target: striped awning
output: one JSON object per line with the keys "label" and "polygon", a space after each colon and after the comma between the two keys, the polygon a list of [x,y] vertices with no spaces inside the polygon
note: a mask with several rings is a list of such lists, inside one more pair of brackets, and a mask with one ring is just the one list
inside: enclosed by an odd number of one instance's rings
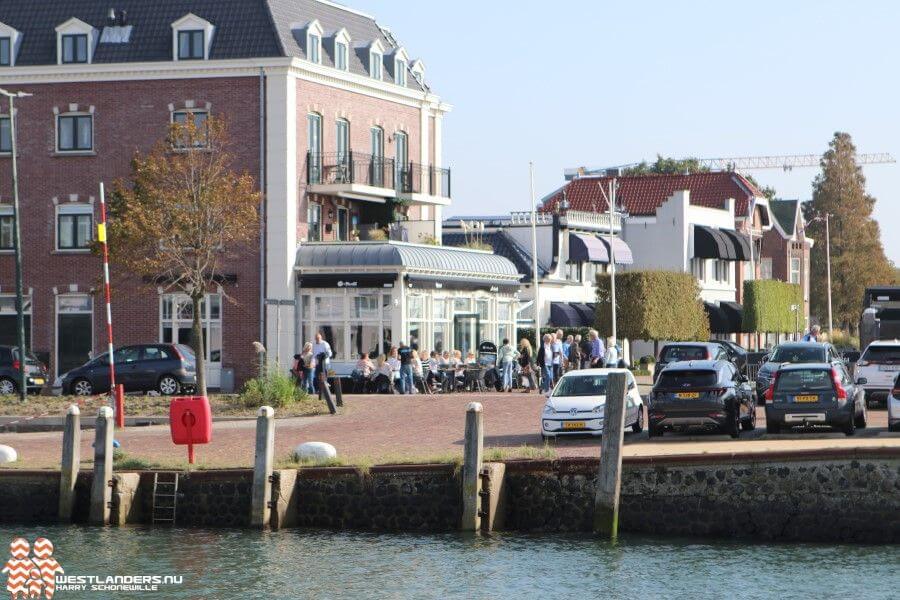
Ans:
{"label": "striped awning", "polygon": [[599,263],[609,263],[609,257],[608,246],[595,236],[586,234],[569,233],[569,250],[568,263],[580,263],[584,262]]}

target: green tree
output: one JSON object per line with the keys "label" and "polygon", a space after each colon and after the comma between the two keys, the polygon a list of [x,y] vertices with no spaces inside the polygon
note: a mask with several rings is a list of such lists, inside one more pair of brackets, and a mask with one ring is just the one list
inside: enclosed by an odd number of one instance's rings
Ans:
{"label": "green tree", "polygon": [[197,394],[206,395],[203,333],[200,320],[201,304],[205,295],[215,284],[224,266],[258,235],[258,211],[260,196],[253,176],[233,171],[234,160],[224,122],[210,118],[204,126],[172,124],[167,137],[156,145],[150,153],[134,155],[130,181],[118,181],[110,200],[109,248],[111,261],[129,272],[166,289],[181,291],[191,299],[193,312],[192,345],[196,358]]}
{"label": "green tree", "polygon": [[763,195],[766,199],[771,200],[776,197],[776,191],[774,187],[770,186],[764,186],[760,185],[752,175],[744,173],[740,174],[756,187]]}
{"label": "green tree", "polygon": [[828,323],[825,214],[830,215],[831,262],[832,276],[832,312],[835,327],[856,333],[861,311],[865,287],[891,282],[894,276],[892,266],[886,257],[881,240],[879,224],[871,217],[876,199],[865,192],[865,176],[856,161],[856,149],[849,134],[836,132],[821,160],[822,171],[813,182],[812,200],[804,205],[804,216],[808,223],[807,235],[816,240],[811,256],[811,312],[823,323]]}
{"label": "green tree", "polygon": [[648,163],[644,161],[639,164],[624,170],[624,175],[632,176],[637,175],[666,174],[691,174],[695,173],[708,172],[710,168],[702,166],[697,158],[676,159],[671,157],[664,157],[658,154],[656,160],[652,163]]}

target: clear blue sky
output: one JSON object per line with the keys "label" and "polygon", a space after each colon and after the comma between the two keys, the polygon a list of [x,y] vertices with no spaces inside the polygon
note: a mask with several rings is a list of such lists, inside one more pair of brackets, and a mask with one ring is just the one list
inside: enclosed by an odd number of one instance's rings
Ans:
{"label": "clear blue sky", "polygon": [[[655,154],[709,157],[823,152],[835,130],[850,132],[860,152],[889,152],[900,159],[900,33],[900,2],[760,1],[749,3],[697,2],[604,2],[584,0],[559,0],[555,2],[463,0],[440,4],[413,0],[344,0],[345,4],[374,15],[383,26],[390,27],[409,53],[426,61],[428,82],[454,109],[444,121],[444,163],[453,169],[453,205],[445,214],[482,214],[529,208],[528,161],[535,161],[537,197],[561,185],[564,167],[580,165],[606,166],[655,158]],[[900,164],[865,167],[869,192],[878,199],[876,211],[888,257],[900,265],[900,205]],[[762,183],[775,186],[780,197],[809,199],[816,168],[787,172],[767,170],[750,172]]]}

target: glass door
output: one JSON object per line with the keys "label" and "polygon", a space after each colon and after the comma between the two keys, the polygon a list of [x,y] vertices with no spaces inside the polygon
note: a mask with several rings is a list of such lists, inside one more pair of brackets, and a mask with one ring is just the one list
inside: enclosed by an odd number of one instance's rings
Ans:
{"label": "glass door", "polygon": [[476,352],[478,342],[477,338],[479,326],[479,318],[477,314],[461,314],[457,313],[454,317],[454,348],[462,353],[463,360],[468,352]]}
{"label": "glass door", "polygon": [[[221,294],[207,294],[200,307],[204,346],[204,357],[206,361],[207,387],[218,388],[221,384],[222,354],[222,337]],[[190,299],[185,295],[172,294],[162,296],[161,325],[161,335],[160,339],[162,343],[183,344],[193,348],[192,331],[193,306]]]}
{"label": "glass door", "polygon": [[336,239],[339,241],[349,241],[349,209],[339,207],[337,210],[337,226]]}
{"label": "glass door", "polygon": [[56,298],[57,326],[57,343],[56,370],[57,374],[61,374],[81,365],[88,361],[93,348],[93,307],[91,295],[61,295]]}
{"label": "glass door", "polygon": [[308,160],[309,164],[308,183],[318,183],[321,181],[322,161],[322,117],[317,114],[313,113],[308,115],[308,148],[309,156]]}
{"label": "glass door", "polygon": [[382,187],[384,183],[384,131],[379,127],[375,127],[371,129],[371,172],[371,185],[378,187]]}
{"label": "glass door", "polygon": [[408,138],[406,132],[398,132],[394,134],[396,150],[395,183],[397,191],[411,191],[408,179],[410,175],[408,161]]}

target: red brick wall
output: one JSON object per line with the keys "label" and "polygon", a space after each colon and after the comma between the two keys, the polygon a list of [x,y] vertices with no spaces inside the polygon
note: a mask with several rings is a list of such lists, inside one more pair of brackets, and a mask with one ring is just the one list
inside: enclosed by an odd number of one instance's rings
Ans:
{"label": "red brick wall", "polygon": [[[336,120],[341,117],[350,121],[350,149],[356,153],[371,154],[371,127],[378,125],[384,130],[384,154],[386,158],[395,158],[397,152],[392,135],[398,131],[405,131],[408,136],[408,155],[410,161],[420,163],[421,142],[420,109],[306,81],[297,80],[297,171],[300,182],[298,215],[299,219],[297,234],[300,241],[308,237],[306,218],[309,199],[306,193],[306,176],[308,140],[307,127],[307,115],[314,111],[322,116],[322,152],[327,153],[336,152]],[[328,217],[329,208],[336,206],[333,200],[323,202],[323,241],[334,240],[334,227],[330,233],[325,231],[327,225],[333,223]],[[352,207],[362,201],[349,201],[348,205]],[[315,201],[323,201],[326,197],[318,196]]]}
{"label": "red brick wall", "polygon": [[[55,361],[55,312],[53,286],[63,291],[72,283],[82,290],[100,287],[102,273],[100,259],[92,255],[56,253],[54,197],[64,204],[72,193],[83,199],[95,196],[95,220],[99,209],[98,183],[103,180],[109,189],[115,179],[130,175],[129,161],[135,151],[147,151],[164,136],[170,117],[168,104],[183,107],[186,100],[194,100],[199,108],[211,102],[211,115],[227,119],[235,145],[236,168],[259,177],[259,110],[258,81],[255,77],[30,85],[26,88],[35,96],[19,101],[17,110],[24,269],[24,286],[33,289],[33,349],[50,353]],[[254,358],[251,342],[259,338],[259,264],[258,241],[229,255],[225,272],[237,275],[237,283],[224,288],[233,301],[223,301],[223,367],[234,367],[238,381],[252,374]],[[137,281],[124,282],[127,274],[113,269],[113,322],[117,345],[159,340],[159,305],[157,288]],[[94,105],[94,156],[55,156],[55,107],[66,113],[70,103],[78,103],[80,110]],[[102,294],[94,297],[94,350],[105,347],[105,313]],[[14,288],[14,264],[11,256],[0,255],[0,286],[5,294]],[[0,158],[0,191],[3,203],[10,202],[10,158]]]}

